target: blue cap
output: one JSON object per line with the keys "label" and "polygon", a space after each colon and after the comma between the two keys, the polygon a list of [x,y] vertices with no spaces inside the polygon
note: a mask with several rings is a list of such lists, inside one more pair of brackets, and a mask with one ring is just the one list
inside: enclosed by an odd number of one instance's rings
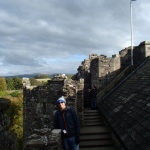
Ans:
{"label": "blue cap", "polygon": [[62,103],[66,103],[66,101],[63,96],[61,97],[57,100],[57,103],[64,102]]}

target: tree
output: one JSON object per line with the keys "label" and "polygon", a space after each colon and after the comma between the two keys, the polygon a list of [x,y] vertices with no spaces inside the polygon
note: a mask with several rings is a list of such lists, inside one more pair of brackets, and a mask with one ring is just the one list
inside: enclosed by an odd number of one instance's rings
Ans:
{"label": "tree", "polygon": [[7,86],[6,81],[4,77],[0,77],[0,91],[6,91],[7,90]]}
{"label": "tree", "polygon": [[39,74],[35,76],[35,79],[41,79],[50,78],[50,76],[46,74]]}
{"label": "tree", "polygon": [[22,89],[22,79],[17,76],[16,76],[13,78],[14,82],[14,86],[16,90],[18,90]]}
{"label": "tree", "polygon": [[14,84],[14,80],[11,78],[6,78],[7,88],[7,90],[15,90]]}
{"label": "tree", "polygon": [[30,78],[30,84],[33,86],[37,86],[39,84],[38,81],[34,78]]}

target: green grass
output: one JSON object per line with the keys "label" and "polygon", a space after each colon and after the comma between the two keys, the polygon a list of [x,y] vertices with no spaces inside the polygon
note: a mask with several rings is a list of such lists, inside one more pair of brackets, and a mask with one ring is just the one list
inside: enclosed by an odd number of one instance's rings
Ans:
{"label": "green grass", "polygon": [[4,91],[0,91],[0,96],[3,97],[4,97],[9,95],[10,94]]}
{"label": "green grass", "polygon": [[15,91],[9,94],[13,97],[18,97],[22,94],[18,91]]}
{"label": "green grass", "polygon": [[22,90],[13,90],[11,91],[0,91],[0,97],[4,97],[5,98],[6,96],[10,96],[9,95],[13,97],[17,97],[21,95],[22,94]]}

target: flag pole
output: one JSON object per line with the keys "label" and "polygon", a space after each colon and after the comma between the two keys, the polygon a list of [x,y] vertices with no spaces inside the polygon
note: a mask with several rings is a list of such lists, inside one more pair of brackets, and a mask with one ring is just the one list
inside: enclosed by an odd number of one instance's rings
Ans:
{"label": "flag pole", "polygon": [[133,65],[133,28],[132,15],[132,0],[130,0],[130,16],[131,30],[131,65]]}

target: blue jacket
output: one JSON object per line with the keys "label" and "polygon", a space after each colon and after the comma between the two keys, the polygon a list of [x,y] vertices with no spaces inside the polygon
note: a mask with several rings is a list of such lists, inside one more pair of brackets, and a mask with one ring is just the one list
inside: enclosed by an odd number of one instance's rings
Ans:
{"label": "blue jacket", "polygon": [[76,113],[74,109],[70,107],[66,107],[66,110],[62,111],[58,110],[55,114],[54,119],[54,125],[55,129],[59,129],[64,130],[64,128],[67,132],[67,137],[70,137],[78,135],[79,137],[80,131],[80,124]]}

